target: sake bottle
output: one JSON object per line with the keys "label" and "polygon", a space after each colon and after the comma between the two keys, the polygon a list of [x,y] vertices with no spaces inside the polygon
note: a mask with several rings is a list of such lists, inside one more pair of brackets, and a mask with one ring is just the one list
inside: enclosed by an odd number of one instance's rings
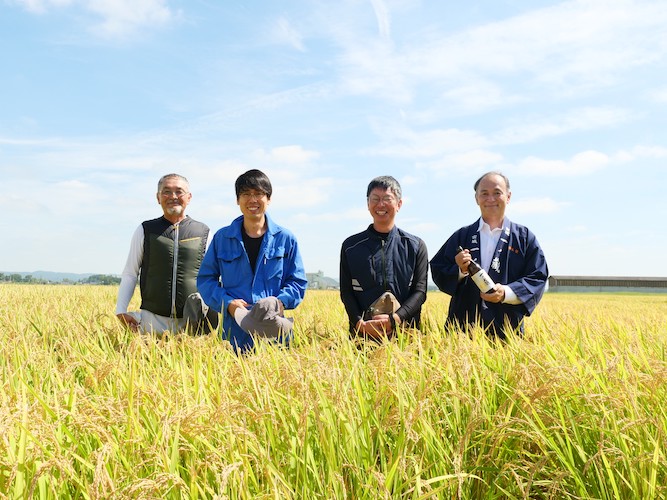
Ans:
{"label": "sake bottle", "polygon": [[[468,273],[471,277],[473,281],[477,286],[483,293],[488,293],[492,291],[495,285],[495,284],[486,271],[473,260],[471,260],[468,267]],[[463,248],[459,246],[457,249],[457,253],[463,251]]]}

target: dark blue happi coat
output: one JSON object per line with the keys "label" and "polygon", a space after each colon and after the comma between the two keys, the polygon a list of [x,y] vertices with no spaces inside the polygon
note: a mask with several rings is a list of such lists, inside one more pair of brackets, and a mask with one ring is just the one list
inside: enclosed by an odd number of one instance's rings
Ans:
{"label": "dark blue happi coat", "polygon": [[505,218],[503,230],[494,254],[494,261],[487,271],[494,282],[509,286],[522,303],[516,305],[486,302],[481,299],[479,289],[468,275],[459,282],[459,269],[455,261],[458,246],[469,250],[473,259],[480,264],[480,248],[479,221],[458,230],[448,239],[430,262],[433,280],[440,290],[452,296],[448,314],[448,321],[462,326],[479,322],[492,333],[504,338],[507,326],[518,333],[523,333],[523,318],[533,312],[540,300],[545,290],[548,277],[548,269],[545,257],[534,234],[526,227],[512,222]]}

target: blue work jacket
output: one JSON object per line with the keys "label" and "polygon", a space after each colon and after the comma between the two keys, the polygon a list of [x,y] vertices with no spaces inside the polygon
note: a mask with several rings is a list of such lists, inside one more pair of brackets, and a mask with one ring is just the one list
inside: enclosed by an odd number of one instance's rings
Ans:
{"label": "blue work jacket", "polygon": [[257,300],[274,295],[281,301],[286,309],[294,309],[303,300],[307,286],[307,279],[296,239],[290,231],[274,223],[266,214],[267,230],[262,240],[254,274],[242,238],[243,216],[238,217],[228,226],[217,231],[212,240],[201,264],[197,279],[197,287],[205,303],[223,315],[221,335],[223,339],[229,340],[234,348],[243,352],[252,348],[254,344],[252,336],[241,329],[227,310],[229,302],[235,299],[242,299],[252,306]]}

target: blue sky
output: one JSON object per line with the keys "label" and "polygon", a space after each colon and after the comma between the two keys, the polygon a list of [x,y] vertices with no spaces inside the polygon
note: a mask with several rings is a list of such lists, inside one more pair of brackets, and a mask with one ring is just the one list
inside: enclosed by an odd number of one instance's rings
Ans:
{"label": "blue sky", "polygon": [[0,268],[5,271],[49,271],[121,274],[132,233],[141,221],[161,215],[154,193],[159,176],[175,171],[189,178],[194,196],[187,213],[217,230],[239,215],[232,182],[250,167],[264,170],[274,182],[271,217],[297,234],[307,271],[337,277],[340,245],[345,237],[364,229],[371,220],[365,205],[366,184],[376,175],[389,174],[400,180],[405,198],[396,225],[425,239],[431,257],[453,231],[479,217],[472,186],[482,172],[501,169],[511,180],[512,198],[506,215],[532,229],[543,246],[552,275],[667,276],[666,231],[660,225],[667,217],[667,1],[593,0],[570,1],[496,0],[459,2],[435,0],[309,0],[228,2],[209,0],[0,0],[0,167],[3,179]]}

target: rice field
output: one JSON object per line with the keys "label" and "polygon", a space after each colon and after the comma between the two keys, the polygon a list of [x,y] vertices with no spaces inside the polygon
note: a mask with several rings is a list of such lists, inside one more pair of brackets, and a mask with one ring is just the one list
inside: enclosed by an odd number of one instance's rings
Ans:
{"label": "rice field", "polygon": [[443,329],[448,296],[429,291],[421,332],[403,330],[395,340],[374,347],[349,341],[345,314],[336,292],[309,291],[303,304],[294,312],[296,340],[291,350],[262,345],[254,355],[239,358],[215,336],[142,337],[122,328],[113,315],[117,287],[104,286],[0,285],[0,498],[281,499],[434,499],[644,499],[667,498],[667,465],[665,441],[667,430],[667,294],[547,294],[527,325],[527,337],[496,346],[478,332],[470,337]]}

